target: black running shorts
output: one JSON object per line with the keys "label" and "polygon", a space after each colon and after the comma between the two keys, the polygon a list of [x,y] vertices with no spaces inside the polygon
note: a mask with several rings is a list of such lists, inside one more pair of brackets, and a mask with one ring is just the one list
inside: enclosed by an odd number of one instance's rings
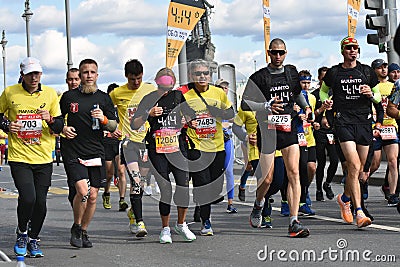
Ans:
{"label": "black running shorts", "polygon": [[371,124],[347,124],[345,125],[335,126],[335,133],[339,141],[339,142],[343,142],[352,141],[359,145],[368,146],[372,143],[373,139],[372,128]]}
{"label": "black running shorts", "polygon": [[67,176],[68,186],[72,186],[78,181],[85,179],[89,179],[91,187],[97,188],[104,187],[106,183],[105,161],[106,160],[102,159],[102,166],[96,166],[88,167],[83,165],[79,163],[78,159],[74,159],[70,160],[64,160],[64,166]]}

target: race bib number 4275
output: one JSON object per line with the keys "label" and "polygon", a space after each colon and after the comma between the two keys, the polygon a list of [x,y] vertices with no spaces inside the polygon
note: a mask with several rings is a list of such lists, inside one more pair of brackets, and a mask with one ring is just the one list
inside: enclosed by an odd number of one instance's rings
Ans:
{"label": "race bib number 4275", "polygon": [[18,114],[16,118],[18,122],[22,124],[22,126],[19,132],[18,133],[18,137],[21,138],[40,138],[42,135],[42,119],[40,114]]}

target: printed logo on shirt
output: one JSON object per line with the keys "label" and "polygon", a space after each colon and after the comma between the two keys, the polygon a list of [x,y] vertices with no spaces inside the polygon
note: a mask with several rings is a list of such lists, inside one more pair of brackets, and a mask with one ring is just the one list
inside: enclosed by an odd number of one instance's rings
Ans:
{"label": "printed logo on shirt", "polygon": [[77,113],[79,110],[79,103],[70,103],[70,111],[73,113]]}

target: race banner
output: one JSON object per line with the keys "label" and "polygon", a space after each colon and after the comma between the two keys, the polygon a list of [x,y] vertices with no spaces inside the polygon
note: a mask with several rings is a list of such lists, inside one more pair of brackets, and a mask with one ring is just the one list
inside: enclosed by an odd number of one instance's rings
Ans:
{"label": "race banner", "polygon": [[361,0],[348,0],[347,8],[348,12],[348,36],[353,37],[355,37],[356,30],[359,14],[361,2]]}
{"label": "race banner", "polygon": [[266,61],[268,64],[269,60],[268,54],[267,52],[269,48],[270,36],[270,5],[269,0],[263,0],[263,10],[264,28],[264,33],[265,45]]}
{"label": "race banner", "polygon": [[196,0],[171,0],[168,11],[167,28],[166,56],[166,67],[171,68],[173,67],[178,56],[189,35],[204,13],[205,11],[202,1]]}

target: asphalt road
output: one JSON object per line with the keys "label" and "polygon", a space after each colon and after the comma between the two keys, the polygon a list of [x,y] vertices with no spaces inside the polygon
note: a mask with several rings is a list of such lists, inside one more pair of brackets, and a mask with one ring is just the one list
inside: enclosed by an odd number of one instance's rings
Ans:
{"label": "asphalt road", "polygon": [[[247,192],[247,202],[239,202],[236,197],[234,203],[238,210],[238,214],[226,214],[226,202],[213,206],[212,214],[212,225],[215,235],[211,237],[199,236],[200,223],[192,223],[193,206],[189,211],[187,220],[192,230],[198,237],[193,243],[187,243],[173,233],[173,244],[159,245],[159,234],[161,227],[158,209],[157,195],[144,197],[144,218],[149,234],[145,239],[137,239],[128,230],[128,219],[125,212],[118,212],[118,194],[114,187],[112,194],[112,210],[104,210],[99,197],[96,213],[88,231],[94,247],[90,249],[77,249],[69,246],[70,229],[72,222],[72,210],[67,200],[66,177],[62,166],[55,166],[52,187],[48,196],[48,214],[40,236],[42,249],[46,257],[35,259],[27,258],[26,263],[33,266],[209,266],[322,266],[398,266],[400,259],[399,241],[400,227],[400,215],[395,208],[388,208],[378,186],[370,186],[370,193],[367,202],[369,211],[375,218],[373,225],[360,230],[354,225],[349,225],[342,222],[337,204],[333,199],[322,202],[314,202],[312,207],[318,215],[311,217],[300,217],[301,222],[310,228],[311,235],[304,239],[292,239],[287,237],[288,218],[279,216],[280,196],[274,196],[273,229],[254,229],[249,226],[248,218],[254,198],[254,192]],[[0,187],[8,189],[4,192],[0,192],[0,249],[15,261],[13,250],[15,238],[17,195],[10,174],[8,165],[0,173]],[[342,185],[336,184],[332,187],[335,193],[342,192]],[[315,200],[315,183],[310,188],[311,198]],[[176,210],[172,208],[171,222],[176,221]],[[254,186],[248,186],[249,191],[253,191]]]}

